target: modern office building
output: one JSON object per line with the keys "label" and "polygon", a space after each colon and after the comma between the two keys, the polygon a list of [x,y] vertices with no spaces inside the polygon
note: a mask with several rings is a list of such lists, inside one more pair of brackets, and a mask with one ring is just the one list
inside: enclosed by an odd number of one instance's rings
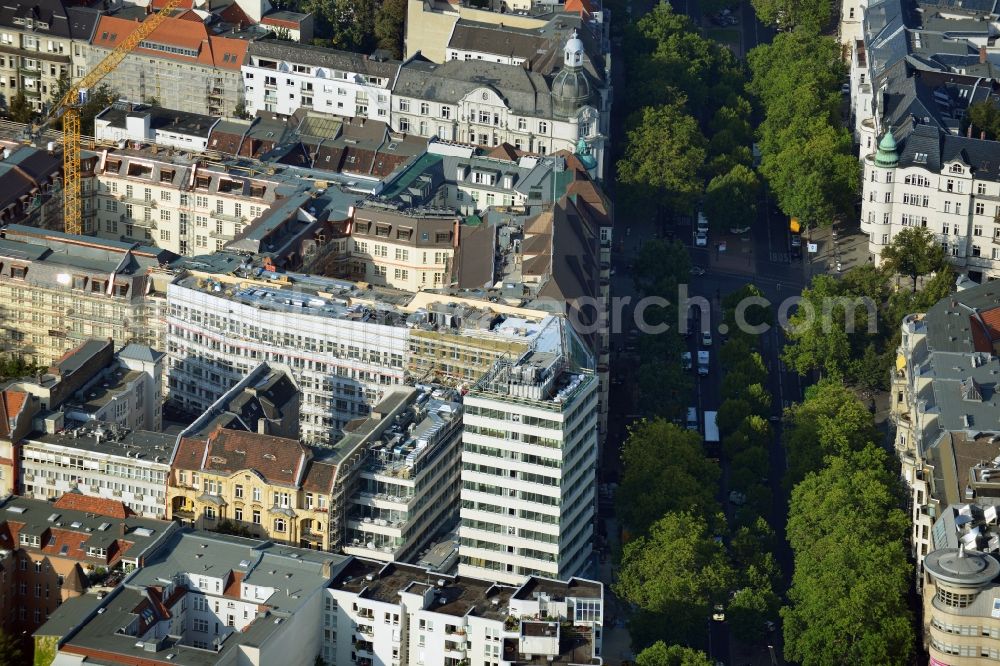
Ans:
{"label": "modern office building", "polygon": [[182,275],[169,286],[170,312],[167,318],[170,362],[169,392],[172,399],[191,412],[204,410],[261,361],[282,363],[290,367],[303,393],[300,407],[301,437],[308,443],[326,441],[351,419],[367,415],[369,406],[391,386],[402,384],[406,346],[405,318],[390,310],[356,304],[345,306],[342,294],[348,295],[356,288],[352,284],[304,275],[274,275],[272,279],[252,281],[228,275]]}
{"label": "modern office building", "polygon": [[94,662],[111,665],[160,664],[182,664],[194,666],[225,664],[312,666],[323,650],[323,613],[329,585],[347,561],[343,556],[289,547],[270,542],[184,529],[176,531],[155,553],[144,558],[143,566],[88,611],[75,617],[59,617],[39,634],[56,638],[57,661]]}
{"label": "modern office building", "polygon": [[133,342],[163,350],[161,309],[165,302],[166,282],[173,277],[165,269],[176,257],[170,253],[150,246],[73,235],[10,224],[4,230],[0,245],[0,353],[12,353],[41,364],[52,363],[84,340],[110,338],[117,348]]}
{"label": "modern office building", "polygon": [[367,420],[353,428],[337,443],[333,456],[327,460],[337,468],[332,480],[333,500],[330,507],[331,543],[345,553],[386,561],[414,561],[433,543],[433,539],[457,520],[462,422],[460,397],[455,390],[422,385],[415,388],[401,387],[392,391],[375,407]]}
{"label": "modern office building", "polygon": [[412,664],[489,666],[493,664],[602,664],[603,586],[599,582],[575,578],[561,581],[532,576],[517,587],[494,582],[492,578],[479,579],[435,574],[424,568],[394,563],[386,564],[355,557],[339,573],[327,590],[323,622],[323,659],[328,663]]}
{"label": "modern office building", "polygon": [[487,375],[465,394],[462,464],[460,575],[486,578],[517,585],[530,575],[565,579],[585,571],[592,549],[598,439],[598,382],[591,369],[577,366],[567,355],[533,351],[518,359],[501,358]]}
{"label": "modern office building", "polygon": [[44,426],[48,431],[35,431],[25,437],[20,443],[21,491],[26,497],[52,500],[72,491],[89,497],[106,499],[125,504],[136,515],[161,519],[167,517],[166,502],[167,480],[170,470],[170,458],[176,442],[176,436],[155,432],[124,429],[113,423],[88,422],[81,426],[63,422],[59,414],[46,418]]}

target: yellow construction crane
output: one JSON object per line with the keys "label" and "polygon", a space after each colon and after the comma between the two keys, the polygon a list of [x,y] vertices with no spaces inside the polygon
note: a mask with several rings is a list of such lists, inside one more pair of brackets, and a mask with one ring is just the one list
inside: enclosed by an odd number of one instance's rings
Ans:
{"label": "yellow construction crane", "polygon": [[133,50],[162,23],[179,4],[181,0],[167,0],[166,4],[154,15],[147,18],[120,44],[78,82],[72,86],[54,106],[45,119],[33,132],[37,137],[47,127],[61,117],[63,128],[63,174],[64,218],[65,232],[75,234],[81,233],[81,191],[80,158],[81,141],[80,98],[81,91],[90,90],[121,63],[129,53]]}

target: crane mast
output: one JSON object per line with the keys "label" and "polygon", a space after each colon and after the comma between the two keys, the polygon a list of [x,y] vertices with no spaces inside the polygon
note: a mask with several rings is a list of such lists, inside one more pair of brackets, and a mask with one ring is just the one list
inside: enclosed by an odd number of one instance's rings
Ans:
{"label": "crane mast", "polygon": [[166,4],[156,13],[145,20],[109,54],[75,84],[70,87],[64,95],[55,105],[39,127],[38,132],[61,117],[63,130],[63,166],[64,228],[67,233],[78,234],[82,233],[80,154],[81,135],[80,92],[91,89],[113,70],[148,36],[162,23],[179,4],[181,0],[167,0]]}

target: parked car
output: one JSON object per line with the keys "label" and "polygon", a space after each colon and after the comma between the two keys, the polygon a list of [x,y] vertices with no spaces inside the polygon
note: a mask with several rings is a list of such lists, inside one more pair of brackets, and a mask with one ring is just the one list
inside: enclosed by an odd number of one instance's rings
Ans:
{"label": "parked car", "polygon": [[701,276],[705,274],[705,269],[699,266],[692,266],[690,270],[690,274],[694,276]]}
{"label": "parked car", "polygon": [[695,245],[698,247],[707,247],[708,243],[708,235],[706,231],[698,230],[695,235]]}
{"label": "parked car", "polygon": [[844,95],[849,95],[850,93],[850,84],[848,83],[844,83],[841,87],[841,93]]}
{"label": "parked car", "polygon": [[693,366],[692,353],[688,351],[689,352],[683,352],[681,357],[682,365],[683,370],[687,371],[691,370]]}
{"label": "parked car", "polygon": [[793,233],[791,236],[791,245],[794,249],[794,247],[801,247],[801,235]]}
{"label": "parked car", "polygon": [[701,337],[701,345],[705,347],[711,347],[713,343],[711,331],[703,331]]}
{"label": "parked car", "polygon": [[703,212],[699,212],[697,215],[696,227],[698,231],[703,231],[707,233],[709,228],[709,223],[706,217]]}
{"label": "parked car", "polygon": [[721,622],[725,622],[725,615],[724,608],[723,604],[715,604],[713,608],[712,619],[714,621]]}
{"label": "parked car", "polygon": [[729,229],[730,233],[737,235],[748,233],[751,229],[751,225],[739,227],[733,227]]}

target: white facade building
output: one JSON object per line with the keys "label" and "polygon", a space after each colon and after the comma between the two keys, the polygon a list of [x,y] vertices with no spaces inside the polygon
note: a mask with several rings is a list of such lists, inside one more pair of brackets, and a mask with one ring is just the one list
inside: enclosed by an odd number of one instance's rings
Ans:
{"label": "white facade building", "polygon": [[404,664],[490,666],[532,662],[535,658],[550,664],[602,664],[603,587],[601,583],[575,578],[565,581],[531,577],[519,587],[494,583],[489,579],[443,576],[419,567],[354,559],[340,573],[328,589],[324,608],[322,657],[329,664]]}
{"label": "white facade building", "polygon": [[163,519],[166,515],[165,501],[166,481],[170,466],[170,459],[176,438],[162,433],[124,430],[114,425],[91,422],[83,426],[70,427],[58,432],[35,433],[25,438],[21,447],[21,463],[22,495],[37,499],[54,499],[74,489],[84,495],[116,500],[124,503],[141,516]]}
{"label": "white facade building", "polygon": [[936,127],[917,124],[900,147],[889,131],[880,140],[877,151],[864,157],[863,193],[861,229],[869,235],[869,250],[877,261],[882,250],[905,227],[924,227],[932,231],[957,271],[977,281],[1000,278],[1000,177],[996,169],[1000,156],[995,143],[943,133]]}
{"label": "white facade building", "polygon": [[164,355],[146,346],[132,343],[128,345],[115,355],[117,363],[97,377],[94,382],[79,391],[79,399],[67,402],[64,410],[66,419],[83,422],[92,421],[112,423],[124,429],[160,432],[162,424],[162,389],[165,379],[163,372]]}
{"label": "white facade building", "polygon": [[277,40],[257,40],[250,43],[245,63],[242,67],[247,111],[250,115],[262,110],[290,116],[301,107],[349,118],[359,117],[388,122],[390,113],[390,88],[399,69],[400,62],[378,60],[359,54]]}
{"label": "white facade building", "polygon": [[505,358],[465,396],[459,574],[517,584],[534,575],[566,578],[583,572],[592,550],[598,435],[598,380],[591,372],[571,369],[561,354],[532,352],[515,365]]}
{"label": "white facade building", "polygon": [[389,388],[403,383],[408,330],[392,312],[359,306],[344,307],[342,299],[321,297],[317,292],[337,294],[351,292],[350,283],[299,275],[293,280],[254,283],[225,276],[200,277],[185,274],[168,287],[167,350],[169,361],[169,396],[181,406],[197,413],[205,410],[263,360],[288,365],[303,393],[300,408],[301,439],[309,443],[329,443],[349,420],[368,415],[370,405],[381,399]]}
{"label": "white facade building", "polygon": [[398,132],[490,147],[506,143],[529,153],[545,154],[561,150],[575,151],[582,138],[597,161],[597,177],[602,177],[605,145],[609,130],[610,88],[598,84],[586,69],[583,42],[573,36],[564,48],[562,69],[549,81],[541,74],[516,66],[480,60],[453,60],[440,64],[410,60],[402,66],[392,90],[391,126]]}

